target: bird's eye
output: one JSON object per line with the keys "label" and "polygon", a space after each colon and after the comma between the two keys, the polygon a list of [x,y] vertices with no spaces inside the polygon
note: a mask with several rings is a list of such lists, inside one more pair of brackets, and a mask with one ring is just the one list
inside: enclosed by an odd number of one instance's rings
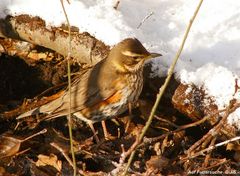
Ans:
{"label": "bird's eye", "polygon": [[134,60],[138,60],[140,58],[136,56],[133,57]]}

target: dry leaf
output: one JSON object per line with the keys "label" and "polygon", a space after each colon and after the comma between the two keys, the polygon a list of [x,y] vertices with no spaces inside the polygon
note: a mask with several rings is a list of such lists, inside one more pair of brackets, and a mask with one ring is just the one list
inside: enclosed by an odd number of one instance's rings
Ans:
{"label": "dry leaf", "polygon": [[226,149],[227,150],[231,150],[229,151],[233,150],[236,151],[240,151],[240,144],[232,143],[228,143]]}
{"label": "dry leaf", "polygon": [[161,171],[164,168],[169,164],[169,159],[162,156],[153,156],[146,162],[147,170]]}
{"label": "dry leaf", "polygon": [[13,137],[5,136],[1,136],[0,139],[0,158],[6,157],[14,155],[19,151],[22,140],[17,139]]}
{"label": "dry leaf", "polygon": [[26,139],[19,139],[15,137],[4,135],[0,137],[0,158],[11,156],[12,156],[18,153],[22,142],[26,141],[36,136],[47,132],[46,128],[45,130],[44,128],[43,130],[30,136],[25,138]]}
{"label": "dry leaf", "polygon": [[240,144],[234,143],[228,143],[226,149],[227,150],[233,151],[231,150],[235,151],[234,156],[233,157],[235,161],[240,162]]}
{"label": "dry leaf", "polygon": [[40,154],[39,156],[38,154],[38,161],[36,162],[36,166],[44,166],[48,165],[52,166],[58,170],[60,172],[62,168],[62,161],[60,160],[58,160],[57,156],[53,154],[50,154],[50,156],[48,156]]}

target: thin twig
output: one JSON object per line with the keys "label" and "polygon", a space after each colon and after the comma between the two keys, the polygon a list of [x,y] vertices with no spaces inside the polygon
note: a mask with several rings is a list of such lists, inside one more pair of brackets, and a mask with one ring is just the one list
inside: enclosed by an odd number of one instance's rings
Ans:
{"label": "thin twig", "polygon": [[43,134],[47,132],[47,129],[44,129],[40,131],[28,137],[26,137],[23,141],[22,139],[22,143],[24,141],[26,141],[32,138],[41,134]]}
{"label": "thin twig", "polygon": [[53,142],[49,144],[58,150],[58,151],[62,153],[62,154],[71,166],[74,167],[74,165],[70,158],[69,157],[66,153],[59,145],[54,142]]}
{"label": "thin twig", "polygon": [[161,139],[165,138],[167,136],[178,132],[186,129],[189,128],[199,125],[203,123],[208,119],[209,119],[214,116],[223,111],[225,110],[221,110],[219,111],[218,111],[212,114],[206,116],[198,121],[188,124],[180,126],[176,130],[167,132],[168,133],[165,133],[162,135],[158,137],[150,138],[145,138],[144,141],[145,145],[147,143],[152,143],[160,140]]}
{"label": "thin twig", "polygon": [[122,152],[118,163],[113,162],[113,164],[114,164],[116,168],[112,171],[111,172],[112,175],[116,175],[119,174],[120,170],[121,171],[126,159],[135,149],[139,143],[139,135],[137,135],[135,141],[127,151],[126,152],[123,143],[121,146]]}
{"label": "thin twig", "polygon": [[205,152],[208,152],[220,146],[222,146],[231,142],[233,142],[239,140],[240,140],[240,136],[238,136],[233,138],[232,138],[228,140],[221,142],[217,144],[204,149],[194,154],[195,155],[187,156],[186,158],[182,158],[182,160],[185,160],[194,158],[200,155],[204,155]]}
{"label": "thin twig", "polygon": [[[172,75],[174,71],[175,66],[182,51],[186,40],[192,25],[195,18],[200,8],[203,1],[204,0],[200,0],[198,5],[195,11],[193,16],[190,20],[189,24],[184,35],[183,40],[177,53],[172,64],[169,69],[168,74],[168,76],[165,81],[163,86],[160,89],[158,95],[157,93],[157,98],[152,109],[149,117],[148,120],[145,125],[140,136],[139,141],[142,141],[143,138],[151,123],[154,116],[156,110],[163,94],[167,86],[170,81]],[[128,161],[127,165],[123,174],[126,175],[127,172],[129,167],[130,167],[132,161],[135,154],[136,150],[134,150],[131,155]]]}
{"label": "thin twig", "polygon": [[[225,109],[227,108],[220,110],[208,115],[197,121],[192,123],[180,126],[175,130],[174,131],[170,131],[161,135],[161,136],[156,137],[152,138],[144,138],[144,144],[151,143],[153,143],[160,140],[161,139],[165,138],[166,136],[171,135],[178,132],[186,129],[189,128],[199,125],[203,123],[207,120],[217,115],[219,115],[219,113],[221,113],[227,110]],[[139,147],[142,145],[137,146]]]}
{"label": "thin twig", "polygon": [[121,155],[119,163],[122,164],[124,163],[126,158],[132,153],[137,146],[139,142],[139,137],[137,134],[135,142],[134,142],[132,146],[131,144],[131,146],[127,151],[123,150]]}
{"label": "thin twig", "polygon": [[237,103],[233,105],[233,102],[231,102],[229,106],[227,108],[224,115],[223,116],[219,123],[213,128],[205,135],[199,140],[188,149],[187,153],[190,158],[191,155],[193,150],[194,151],[197,147],[201,146],[201,143],[205,142],[209,137],[211,137],[216,136],[225,124],[225,123],[227,120],[228,116],[238,108],[240,107],[240,103]]}
{"label": "thin twig", "polygon": [[154,12],[150,12],[150,14],[145,17],[139,24],[137,27],[138,30],[143,24],[146,20],[154,14]]}
{"label": "thin twig", "polygon": [[[211,152],[207,153],[207,154],[204,160],[203,167],[206,168],[208,166],[209,160],[211,156]],[[215,143],[217,138],[215,136],[211,141],[210,146],[214,146]]]}
{"label": "thin twig", "polygon": [[172,122],[166,119],[160,117],[156,115],[154,115],[154,118],[158,119],[157,120],[165,122],[169,124],[170,125],[171,125],[176,128],[179,128],[179,126]]}
{"label": "thin twig", "polygon": [[238,91],[240,88],[240,86],[238,84],[238,79],[236,77],[235,82],[235,90],[233,96],[235,96],[235,95]]}
{"label": "thin twig", "polygon": [[227,162],[229,162],[229,159],[228,161],[225,157],[224,159],[220,159],[217,163],[212,165],[208,167],[203,167],[197,170],[200,171],[206,171],[216,167],[222,165]]}
{"label": "thin twig", "polygon": [[120,0],[117,0],[117,1],[113,8],[116,10],[117,10],[120,3]]}
{"label": "thin twig", "polygon": [[[71,70],[70,66],[71,50],[72,49],[71,42],[71,28],[69,20],[63,3],[63,0],[61,0],[61,3],[64,13],[68,26],[68,34],[69,32],[68,40],[69,38],[68,45],[68,53],[67,58],[68,82],[69,100],[69,106],[67,120],[68,118],[68,127],[69,131],[70,145],[73,163],[73,166],[74,174],[72,175],[76,176],[77,169],[76,168],[76,163],[74,151],[73,145],[72,128],[71,111]],[[68,3],[70,2],[68,1],[67,1]]]}

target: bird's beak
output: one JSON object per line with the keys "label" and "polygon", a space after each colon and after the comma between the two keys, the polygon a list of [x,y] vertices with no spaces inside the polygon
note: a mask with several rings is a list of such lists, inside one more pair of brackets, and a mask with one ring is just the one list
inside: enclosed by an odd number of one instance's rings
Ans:
{"label": "bird's beak", "polygon": [[162,54],[156,53],[150,53],[150,56],[148,57],[153,58],[162,56]]}
{"label": "bird's beak", "polygon": [[149,59],[158,57],[162,56],[162,54],[156,53],[150,53],[150,54],[147,58],[146,56],[146,60]]}

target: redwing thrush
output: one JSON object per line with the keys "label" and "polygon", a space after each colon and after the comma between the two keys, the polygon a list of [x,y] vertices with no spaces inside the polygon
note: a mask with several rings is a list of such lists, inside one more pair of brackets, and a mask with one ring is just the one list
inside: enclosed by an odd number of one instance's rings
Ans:
{"label": "redwing thrush", "polygon": [[[79,77],[72,83],[71,90],[72,99],[71,106],[71,112],[77,117],[89,123],[100,121],[110,118],[112,118],[127,110],[129,103],[133,103],[137,101],[142,90],[143,84],[143,67],[145,59],[161,56],[161,54],[153,53],[149,53],[137,39],[127,38],[112,48],[107,58],[99,62],[92,68]],[[47,115],[46,118],[54,118],[68,114],[69,98],[69,91],[66,90],[62,96],[53,101],[25,113],[19,116],[18,119],[28,116],[43,113]]]}

